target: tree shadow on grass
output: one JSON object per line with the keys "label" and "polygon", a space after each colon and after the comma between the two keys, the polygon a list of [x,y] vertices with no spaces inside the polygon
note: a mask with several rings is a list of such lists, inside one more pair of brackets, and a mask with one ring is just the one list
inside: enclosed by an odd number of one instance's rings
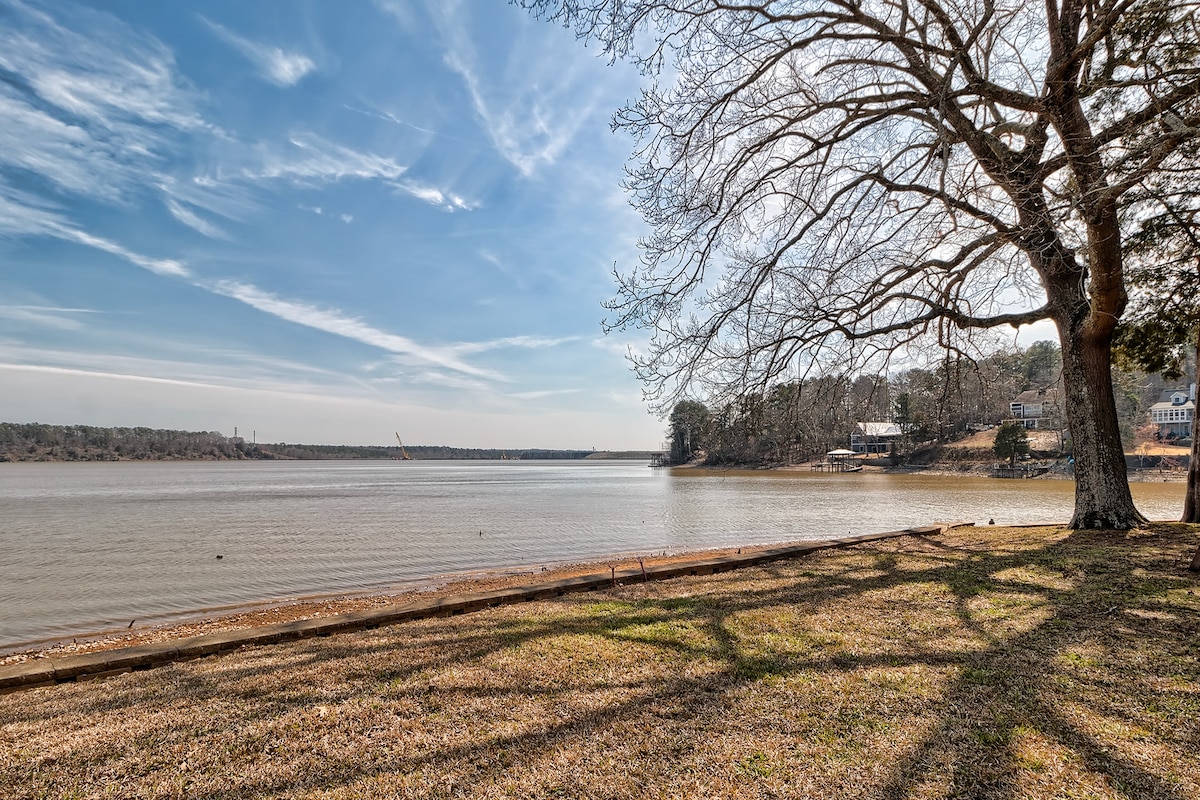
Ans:
{"label": "tree shadow on grass", "polygon": [[[74,693],[72,714],[139,713],[143,705],[165,709],[158,721],[142,725],[137,742],[110,740],[48,759],[7,777],[67,794],[83,761],[117,770],[156,749],[213,748],[222,738],[234,744],[187,788],[189,798],[349,792],[423,781],[425,796],[483,793],[466,788],[514,784],[522,795],[632,797],[650,790],[684,795],[690,780],[745,796],[801,794],[814,738],[830,759],[875,758],[877,777],[858,786],[826,786],[825,796],[1018,798],[1067,781],[1092,782],[1095,796],[1185,798],[1188,778],[1172,778],[1179,764],[1153,764],[1153,754],[1171,750],[1195,774],[1194,748],[1197,680],[1196,607],[1170,600],[1193,577],[1148,568],[1142,540],[1092,533],[992,552],[925,541],[871,545],[727,576],[630,587],[476,617],[416,624],[224,657],[214,669],[187,665],[123,682],[97,698],[86,690]],[[313,757],[288,746],[288,731],[327,707],[346,718],[328,751]],[[899,750],[854,751],[854,739],[894,725],[896,713],[922,723],[924,734]],[[170,707],[226,703],[220,727],[179,731]],[[69,716],[59,703],[19,713],[20,725],[52,724]],[[883,702],[870,685],[887,679],[897,684],[884,714],[854,707],[856,697]],[[945,678],[934,697],[903,691],[904,682],[925,671]],[[467,724],[474,707],[489,717],[459,739],[423,735]],[[578,769],[553,769],[576,750],[586,754]],[[829,704],[806,700],[794,687],[803,683]],[[677,776],[657,763],[666,757],[683,766]],[[734,759],[711,740],[733,740]],[[1159,698],[1161,709],[1141,708],[1150,693]],[[602,762],[615,754],[627,762],[618,769]],[[63,768],[63,780],[45,779],[46,770]],[[790,736],[804,752],[778,748]]]}
{"label": "tree shadow on grass", "polygon": [[[1195,738],[1194,714],[1200,709],[1195,693],[1187,687],[1199,675],[1194,638],[1200,619],[1195,607],[1170,606],[1163,602],[1168,592],[1197,583],[1187,574],[1147,576],[1144,567],[1113,566],[1121,559],[1137,557],[1124,534],[1075,533],[1028,561],[1064,566],[1074,586],[1045,591],[1046,619],[1020,635],[1001,639],[965,660],[962,677],[946,696],[946,716],[878,794],[884,798],[914,797],[931,784],[941,785],[938,797],[1013,798],[1031,795],[1039,785],[1055,780],[1051,772],[1068,773],[1080,796],[1183,799],[1195,796],[1196,754],[1186,740]],[[1190,780],[1173,776],[1174,767],[1154,763],[1155,754],[1172,753],[1192,767]],[[1156,715],[1146,705],[1167,694],[1179,701],[1171,715]],[[982,559],[978,565],[993,574],[1005,571],[1004,560]]]}

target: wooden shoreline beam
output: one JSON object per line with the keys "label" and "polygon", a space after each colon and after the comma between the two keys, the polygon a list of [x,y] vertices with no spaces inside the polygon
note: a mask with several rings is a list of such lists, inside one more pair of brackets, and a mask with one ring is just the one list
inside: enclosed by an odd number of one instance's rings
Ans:
{"label": "wooden shoreline beam", "polygon": [[802,556],[808,553],[912,535],[937,535],[949,529],[974,525],[968,522],[957,522],[775,547],[744,554],[695,559],[656,566],[636,566],[522,586],[423,600],[385,607],[200,635],[181,639],[70,655],[46,657],[0,666],[0,694],[72,681],[92,680],[228,652],[248,646],[270,644],[383,627],[414,620],[457,615],[509,604],[561,597],[566,594],[610,588],[615,584],[711,574]]}

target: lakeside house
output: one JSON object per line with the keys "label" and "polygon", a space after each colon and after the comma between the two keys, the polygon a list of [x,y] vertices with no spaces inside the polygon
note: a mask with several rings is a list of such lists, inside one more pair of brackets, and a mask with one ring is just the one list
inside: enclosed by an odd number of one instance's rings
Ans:
{"label": "lakeside house", "polygon": [[891,453],[895,443],[902,435],[902,431],[898,423],[888,422],[859,422],[851,435],[850,450],[855,454],[887,455]]}
{"label": "lakeside house", "polygon": [[1160,439],[1168,439],[1185,438],[1190,436],[1195,412],[1195,399],[1196,383],[1185,389],[1164,390],[1158,401],[1149,408],[1150,419],[1158,427],[1157,434]]}
{"label": "lakeside house", "polygon": [[1026,429],[1056,430],[1062,428],[1063,419],[1058,388],[1048,388],[1028,390],[1017,395],[1010,403],[1010,413],[1013,420],[1021,422]]}

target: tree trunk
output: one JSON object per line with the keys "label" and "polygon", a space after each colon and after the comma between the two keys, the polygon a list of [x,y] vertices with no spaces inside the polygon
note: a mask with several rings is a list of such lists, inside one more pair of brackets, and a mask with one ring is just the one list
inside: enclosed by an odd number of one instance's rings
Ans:
{"label": "tree trunk", "polygon": [[1104,148],[1095,136],[1083,102],[1083,62],[1077,54],[1085,4],[1063,3],[1060,14],[1048,14],[1049,55],[1045,94],[1046,119],[1060,135],[1072,178],[1077,184],[1078,213],[1086,226],[1086,247],[1075,252],[1063,237],[1063,230],[1046,203],[1050,183],[1035,186],[1018,203],[1022,217],[1033,224],[1026,246],[1046,290],[1047,302],[1060,333],[1068,426],[1072,435],[1076,482],[1076,504],[1070,527],[1128,530],[1146,521],[1133,504],[1120,435],[1111,375],[1111,342],[1128,299],[1125,283],[1118,195],[1109,184],[1110,172],[1103,159]]}
{"label": "tree trunk", "polygon": [[[1183,515],[1181,521],[1185,523],[1200,523],[1200,434],[1200,415],[1193,411],[1192,438]],[[1196,383],[1200,385],[1200,327],[1196,333],[1195,351],[1196,355]],[[1189,565],[1189,570],[1200,572],[1200,547],[1198,547]]]}
{"label": "tree trunk", "polygon": [[1075,512],[1069,526],[1074,529],[1104,529],[1129,530],[1146,521],[1134,506],[1128,480],[1111,379],[1111,338],[1084,333],[1085,321],[1077,318],[1074,322],[1059,322],[1063,361],[1063,378],[1066,397],[1065,410],[1072,441],[1076,481]]}
{"label": "tree trunk", "polygon": [[[1183,513],[1181,521],[1187,523],[1200,523],[1200,435],[1200,416],[1193,411],[1194,416],[1191,433],[1192,441],[1187,478],[1187,486]],[[1200,328],[1196,333],[1196,359],[1197,379],[1200,383]],[[1200,570],[1200,549],[1193,560],[1191,568]]]}

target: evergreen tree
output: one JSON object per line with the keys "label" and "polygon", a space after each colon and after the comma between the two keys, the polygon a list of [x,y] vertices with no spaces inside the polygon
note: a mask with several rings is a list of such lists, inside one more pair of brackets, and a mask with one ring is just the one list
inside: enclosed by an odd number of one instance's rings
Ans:
{"label": "evergreen tree", "polygon": [[998,429],[993,446],[993,450],[997,457],[1008,460],[1010,467],[1015,467],[1017,457],[1030,454],[1030,446],[1025,427],[1019,422],[1011,421],[1005,423]]}

